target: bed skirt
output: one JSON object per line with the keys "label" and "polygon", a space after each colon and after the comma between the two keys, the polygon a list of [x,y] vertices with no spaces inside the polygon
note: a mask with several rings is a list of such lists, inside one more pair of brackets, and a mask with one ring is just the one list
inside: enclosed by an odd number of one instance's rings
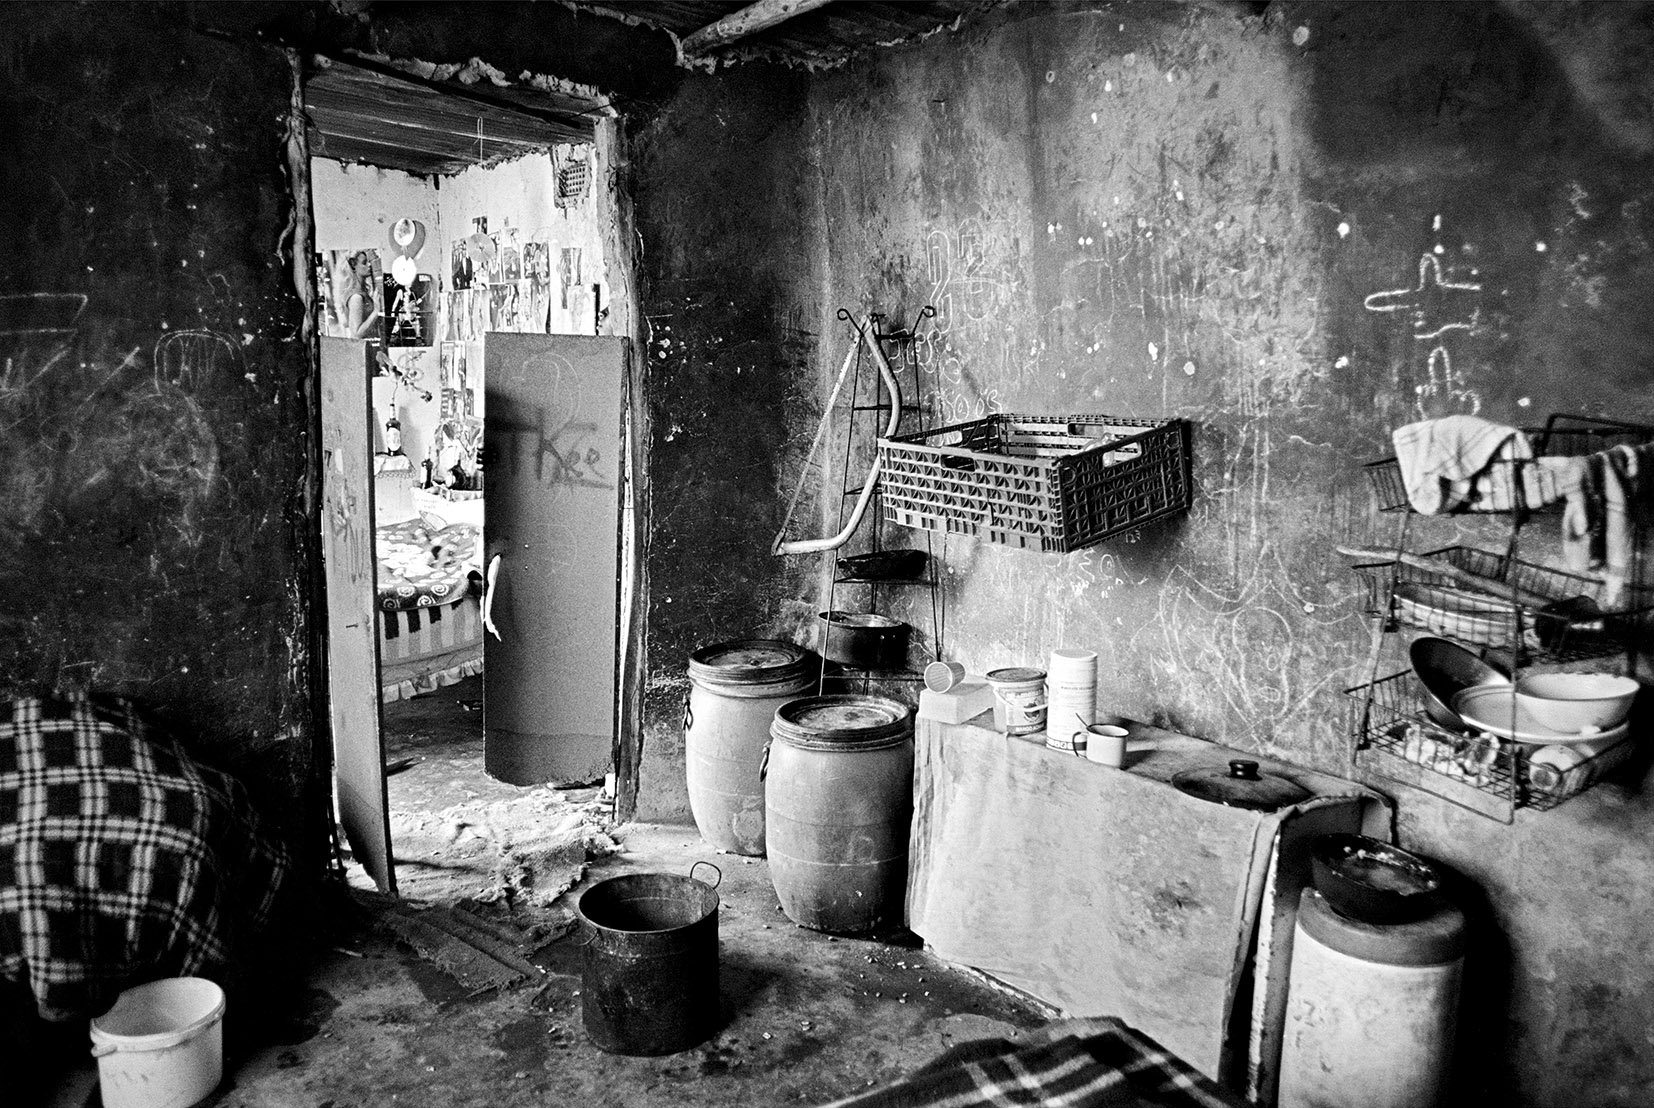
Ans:
{"label": "bed skirt", "polygon": [[452,604],[379,611],[381,696],[384,703],[414,697],[483,672],[483,632],[479,598],[468,596]]}

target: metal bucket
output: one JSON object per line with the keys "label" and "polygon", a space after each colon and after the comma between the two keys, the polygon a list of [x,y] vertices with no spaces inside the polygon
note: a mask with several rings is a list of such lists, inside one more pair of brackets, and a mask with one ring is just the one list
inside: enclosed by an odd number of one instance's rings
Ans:
{"label": "metal bucket", "polygon": [[719,876],[711,885],[689,876],[655,873],[623,875],[598,882],[580,894],[575,907],[588,932],[582,967],[582,1007],[584,1028],[594,1045],[609,1053],[644,1056],[672,1054],[702,1043],[718,1029],[720,1018],[717,886],[722,874],[711,862],[698,862],[690,870],[709,865]]}

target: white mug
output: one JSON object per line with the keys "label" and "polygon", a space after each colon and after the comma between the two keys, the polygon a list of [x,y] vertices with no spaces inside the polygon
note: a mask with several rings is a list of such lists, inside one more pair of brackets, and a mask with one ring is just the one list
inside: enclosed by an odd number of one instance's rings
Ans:
{"label": "white mug", "polygon": [[1126,728],[1111,724],[1092,724],[1084,731],[1076,734],[1086,734],[1086,756],[1090,761],[1117,768],[1123,767],[1129,733]]}

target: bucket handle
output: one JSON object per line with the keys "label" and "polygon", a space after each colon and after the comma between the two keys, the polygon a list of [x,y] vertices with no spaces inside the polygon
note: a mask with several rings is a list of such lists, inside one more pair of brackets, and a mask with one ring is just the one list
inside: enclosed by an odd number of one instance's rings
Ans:
{"label": "bucket handle", "polygon": [[688,734],[693,726],[694,720],[691,705],[691,696],[687,692],[684,699],[682,731],[686,741]]}
{"label": "bucket handle", "polygon": [[118,1050],[115,1045],[107,1043],[95,1043],[91,1048],[90,1054],[94,1059],[98,1059],[114,1053]]}
{"label": "bucket handle", "polygon": [[720,868],[715,864],[709,861],[703,860],[699,860],[691,864],[687,875],[693,880],[697,867],[705,865],[712,868],[717,875],[716,879],[710,883],[710,887],[714,890],[718,888],[721,883],[722,874]]}
{"label": "bucket handle", "polygon": [[773,739],[765,742],[759,767],[759,779],[761,783],[767,781],[767,770],[771,752],[771,747]]}

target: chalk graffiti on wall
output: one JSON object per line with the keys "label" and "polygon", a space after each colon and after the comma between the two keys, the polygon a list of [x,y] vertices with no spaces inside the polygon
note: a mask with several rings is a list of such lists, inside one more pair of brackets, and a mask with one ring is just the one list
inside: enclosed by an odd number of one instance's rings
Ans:
{"label": "chalk graffiti on wall", "polygon": [[166,333],[156,342],[152,357],[154,376],[158,386],[163,382],[193,392],[221,378],[243,375],[241,351],[228,336],[208,330],[185,330]]}
{"label": "chalk graffiti on wall", "polygon": [[1303,712],[1322,709],[1319,693],[1344,681],[1347,669],[1312,653],[1315,641],[1338,641],[1325,630],[1358,617],[1345,614],[1323,618],[1267,543],[1247,574],[1224,587],[1217,587],[1183,566],[1171,567],[1158,594],[1159,618],[1135,637],[1152,636],[1160,642],[1142,644],[1168,688],[1198,689],[1220,695],[1232,720],[1253,733],[1247,737],[1266,744],[1270,733],[1287,728]]}
{"label": "chalk graffiti on wall", "polygon": [[40,536],[64,528],[81,535],[83,546],[101,532],[118,544],[131,544],[139,533],[179,549],[199,549],[208,541],[207,504],[222,484],[219,443],[198,396],[222,373],[240,373],[241,356],[232,339],[211,331],[181,332],[161,338],[147,367],[138,348],[116,357],[82,355],[75,346],[75,329],[18,325],[17,306],[39,298],[7,298],[0,311],[0,331],[11,343],[0,380],[0,431],[7,438],[10,494],[5,498],[6,530],[14,536]]}
{"label": "chalk graffiti on wall", "polygon": [[915,356],[932,383],[937,422],[956,422],[999,410],[1000,389],[983,390],[978,383],[992,379],[1012,393],[1032,369],[1034,350],[1025,356],[1015,328],[1013,306],[1023,293],[1023,279],[1006,222],[989,218],[967,218],[950,227],[934,228],[926,235],[925,248],[929,291],[926,301],[937,309],[932,326],[921,331],[915,339]]}
{"label": "chalk graffiti on wall", "polygon": [[[1042,657],[1051,649],[1094,642],[1109,599],[1126,589],[1147,585],[1150,579],[1132,574],[1115,551],[1105,546],[1088,547],[1068,554],[1031,555],[1027,552],[988,544],[971,545],[963,570],[967,575],[950,604],[956,607],[966,625],[958,641],[983,642],[982,655],[974,661],[984,667],[1025,662]],[[975,596],[1016,598],[1014,618],[1004,618],[1004,609],[974,602]]]}
{"label": "chalk graffiti on wall", "polygon": [[1449,267],[1445,272],[1441,259],[1431,251],[1420,256],[1416,286],[1373,292],[1363,300],[1367,311],[1400,314],[1410,318],[1412,339],[1425,349],[1425,379],[1415,386],[1416,406],[1420,413],[1446,406],[1473,414],[1481,409],[1480,397],[1454,373],[1449,348],[1450,339],[1475,335],[1480,324],[1482,282],[1459,277]]}

